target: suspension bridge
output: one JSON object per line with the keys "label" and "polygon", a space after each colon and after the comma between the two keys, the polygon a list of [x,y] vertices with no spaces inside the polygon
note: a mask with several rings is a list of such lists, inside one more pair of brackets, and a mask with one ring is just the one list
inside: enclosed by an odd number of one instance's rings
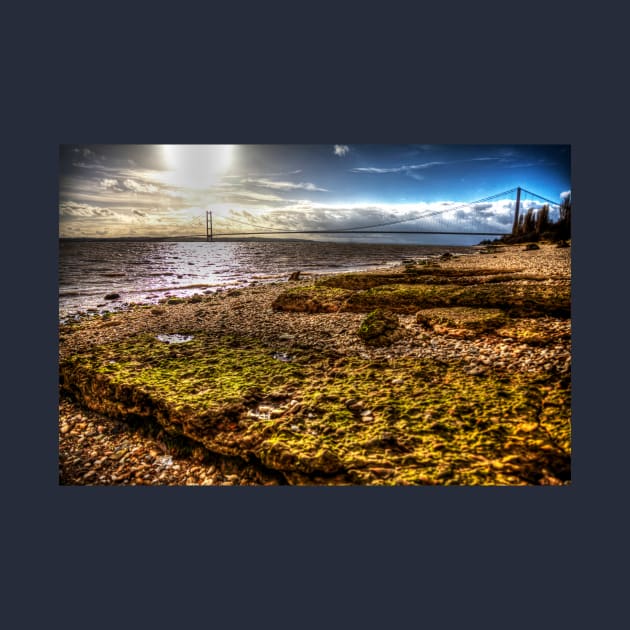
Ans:
{"label": "suspension bridge", "polygon": [[[382,220],[362,225],[340,226],[323,229],[306,225],[281,227],[253,223],[243,218],[229,217],[214,217],[223,225],[219,231],[214,230],[212,210],[206,211],[206,241],[212,241],[215,237],[266,236],[301,234],[428,234],[499,236],[516,233],[521,214],[530,210],[538,210],[545,204],[549,209],[549,218],[552,222],[558,218],[561,204],[519,186],[493,195],[465,203],[443,202],[443,208],[399,215],[392,213],[388,216],[383,216]],[[245,230],[241,225],[250,229]]]}

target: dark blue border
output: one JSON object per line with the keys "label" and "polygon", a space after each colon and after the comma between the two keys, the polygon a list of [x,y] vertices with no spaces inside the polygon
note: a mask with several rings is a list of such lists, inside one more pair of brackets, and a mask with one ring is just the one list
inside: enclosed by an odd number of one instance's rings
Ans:
{"label": "dark blue border", "polygon": [[[10,224],[5,234],[5,308],[9,386],[5,393],[5,447],[9,568],[11,574],[10,613],[27,626],[42,615],[68,627],[185,627],[195,622],[241,627],[253,623],[289,627],[397,627],[411,623],[452,628],[479,623],[492,628],[563,627],[578,619],[608,628],[615,615],[615,599],[597,607],[605,592],[619,592],[607,574],[617,551],[628,547],[619,536],[625,518],[615,487],[624,476],[619,445],[626,444],[626,413],[618,406],[622,375],[604,348],[621,351],[626,322],[613,276],[623,263],[620,237],[628,219],[619,204],[627,162],[620,132],[626,125],[618,54],[625,36],[613,18],[603,23],[571,5],[569,9],[529,5],[514,13],[505,3],[451,4],[442,9],[358,5],[353,11],[291,5],[275,13],[269,5],[237,6],[230,16],[216,10],[151,6],[143,11],[113,3],[68,11],[52,7],[8,17],[10,64],[4,96],[8,139],[3,158],[9,195],[2,200]],[[573,485],[564,488],[276,489],[60,488],[57,484],[57,152],[60,143],[160,143],[164,142],[303,143],[402,142],[437,143],[555,143],[572,145],[574,205],[574,440]]]}

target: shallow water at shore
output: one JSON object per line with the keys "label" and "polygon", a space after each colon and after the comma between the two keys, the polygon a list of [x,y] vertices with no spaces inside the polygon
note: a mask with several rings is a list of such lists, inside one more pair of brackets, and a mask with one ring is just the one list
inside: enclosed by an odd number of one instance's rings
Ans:
{"label": "shallow water at shore", "polygon": [[220,288],[238,287],[284,279],[295,271],[317,274],[375,268],[399,264],[406,258],[418,259],[440,255],[445,252],[468,253],[472,248],[457,246],[405,245],[350,243],[328,243],[312,241],[246,242],[163,242],[59,241],[59,317],[64,319],[82,312],[97,312],[121,310],[128,303],[155,303],[167,297],[186,297],[195,293],[212,292]]}

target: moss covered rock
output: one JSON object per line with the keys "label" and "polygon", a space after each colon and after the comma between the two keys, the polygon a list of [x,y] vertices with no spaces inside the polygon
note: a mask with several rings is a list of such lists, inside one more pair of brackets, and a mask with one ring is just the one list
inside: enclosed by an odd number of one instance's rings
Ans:
{"label": "moss covered rock", "polygon": [[397,316],[389,311],[381,309],[376,309],[367,316],[362,322],[357,333],[364,343],[368,345],[378,346],[387,345],[391,343],[397,332],[399,327],[399,320]]}
{"label": "moss covered rock", "polygon": [[418,324],[434,330],[435,332],[467,337],[482,333],[489,332],[506,323],[508,319],[504,312],[499,309],[460,307],[423,309],[416,314],[416,320]]}
{"label": "moss covered rock", "polygon": [[566,282],[545,283],[535,280],[526,280],[517,282],[477,282],[470,284],[382,284],[363,290],[342,289],[325,285],[311,285],[289,289],[278,296],[273,305],[274,310],[300,312],[348,312],[367,313],[380,308],[393,312],[413,314],[422,309],[453,307],[463,307],[499,309],[514,317],[538,317],[547,315],[563,318],[570,318],[571,300],[570,284]]}
{"label": "moss covered rock", "polygon": [[296,312],[314,313],[321,312],[336,312],[343,310],[346,299],[350,296],[352,292],[341,288],[329,287],[325,285],[309,285],[303,286],[293,287],[284,292],[277,297],[272,304],[272,308],[277,311]]}
{"label": "moss covered rock", "polygon": [[234,456],[279,472],[288,483],[397,485],[414,484],[514,484],[565,483],[570,477],[570,378],[547,373],[522,375],[490,370],[472,378],[463,367],[410,357],[371,359],[295,347],[290,358],[277,358],[276,349],[248,338],[195,335],[186,343],[168,344],[145,332],[65,358],[60,363],[61,387],[91,409],[125,420],[158,422],[170,435],[188,437],[216,454]]}

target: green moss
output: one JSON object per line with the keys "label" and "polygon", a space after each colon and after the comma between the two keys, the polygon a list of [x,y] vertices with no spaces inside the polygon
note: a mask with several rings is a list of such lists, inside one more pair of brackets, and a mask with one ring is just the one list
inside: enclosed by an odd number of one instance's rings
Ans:
{"label": "green moss", "polygon": [[[363,290],[383,285],[400,284],[473,284],[483,281],[502,281],[508,279],[514,279],[519,270],[458,269],[441,268],[437,266],[430,266],[422,267],[408,266],[400,273],[351,273],[334,275],[319,282],[316,286],[324,286],[332,288],[340,288],[354,290]],[[494,280],[499,277],[503,280]]]}
{"label": "green moss", "polygon": [[513,317],[537,317],[544,315],[566,318],[570,317],[570,283],[564,282],[542,283],[540,276],[518,276],[512,273],[477,270],[433,269],[419,269],[419,274],[346,274],[326,279],[322,283],[291,288],[279,295],[273,304],[275,310],[302,312],[370,312],[378,308],[400,313],[414,313],[421,309],[440,308],[452,306],[501,309]]}
{"label": "green moss", "polygon": [[506,324],[508,319],[504,312],[499,309],[460,307],[424,309],[417,312],[416,321],[423,326],[430,328],[439,333],[446,333],[458,336],[473,336],[477,334],[491,331],[502,325]]}
{"label": "green moss", "polygon": [[547,326],[545,321],[529,318],[523,318],[510,320],[500,327],[496,329],[495,333],[500,336],[505,338],[532,345],[545,345],[553,342],[571,339],[570,321],[564,326],[560,328],[554,328]]}
{"label": "green moss", "polygon": [[455,365],[448,366],[410,357],[380,361],[318,353],[297,348],[290,362],[274,359],[274,349],[245,338],[227,337],[219,339],[197,335],[189,343],[168,345],[145,333],[115,344],[97,347],[63,361],[60,367],[61,386],[92,408],[125,419],[153,418],[173,435],[184,435],[214,452],[259,462],[282,473],[291,483],[434,484],[555,483],[570,477],[570,381],[546,374],[523,376],[490,371],[474,378]]}
{"label": "green moss", "polygon": [[272,304],[274,310],[294,312],[337,312],[343,309],[346,299],[351,295],[351,291],[339,288],[333,288],[323,285],[307,285],[294,287],[280,294]]}
{"label": "green moss", "polygon": [[391,342],[399,326],[399,321],[397,316],[391,312],[380,309],[377,309],[369,314],[362,322],[358,330],[358,335],[366,344],[375,346],[386,345]]}
{"label": "green moss", "polygon": [[406,313],[415,313],[420,309],[453,306],[459,306],[503,309],[513,316],[533,316],[547,314],[562,317],[570,317],[570,286],[551,286],[536,284],[477,284],[472,286],[440,285],[386,285],[355,293],[348,298],[343,306],[344,310],[363,312],[379,308],[387,308],[395,312]]}

